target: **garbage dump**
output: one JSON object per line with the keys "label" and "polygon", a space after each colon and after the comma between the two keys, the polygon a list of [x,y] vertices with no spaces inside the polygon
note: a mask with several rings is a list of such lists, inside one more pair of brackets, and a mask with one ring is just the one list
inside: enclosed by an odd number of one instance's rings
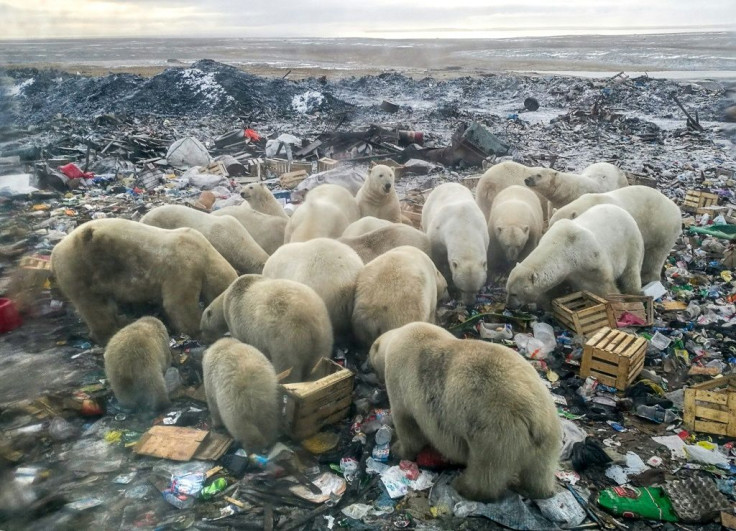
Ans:
{"label": "garbage dump", "polygon": [[[187,68],[171,68],[151,78],[119,74],[96,78],[21,68],[0,72],[9,96],[9,113],[0,123],[0,339],[2,384],[0,395],[0,518],[9,528],[210,529],[217,527],[279,529],[446,529],[669,528],[736,528],[736,345],[735,212],[736,155],[725,115],[726,91],[720,84],[670,81],[623,74],[600,79],[512,74],[475,78],[414,80],[395,73],[334,81],[264,79],[212,61],[200,61]],[[467,499],[456,488],[463,467],[428,445],[407,461],[396,452],[397,425],[385,387],[371,364],[368,348],[336,336],[331,358],[321,357],[304,381],[289,381],[289,371],[278,375],[279,439],[265,450],[245,447],[214,421],[204,383],[203,360],[209,344],[168,329],[171,362],[161,373],[170,404],[159,411],[137,412],[120,404],[105,373],[105,352],[58,287],[49,255],[60,240],[89,221],[115,218],[137,221],[155,207],[172,203],[215,214],[247,203],[242,194],[250,184],[264,185],[288,215],[320,184],[341,185],[355,195],[376,164],[391,167],[404,221],[420,228],[422,208],[431,190],[444,183],[460,183],[473,191],[485,169],[504,161],[577,173],[593,162],[610,162],[624,171],[630,184],[655,188],[681,207],[683,230],[666,259],[659,280],[644,284],[641,293],[606,297],[586,292],[566,294],[533,311],[506,308],[505,277],[490,275],[471,305],[444,296],[437,307],[437,323],[454,336],[511,348],[531,364],[550,394],[562,429],[553,495],[536,500],[510,489],[495,501]],[[148,301],[120,311],[163,317]],[[120,264],[110,260],[99,273],[113,275]]]}

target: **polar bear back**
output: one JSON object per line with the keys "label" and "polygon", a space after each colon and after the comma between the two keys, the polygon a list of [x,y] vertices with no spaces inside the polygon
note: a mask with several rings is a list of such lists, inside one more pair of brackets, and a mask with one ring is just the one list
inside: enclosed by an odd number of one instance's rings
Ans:
{"label": "polar bear back", "polygon": [[580,174],[598,182],[600,192],[605,192],[615,190],[623,187],[627,187],[629,183],[624,172],[614,165],[606,162],[599,162],[587,166]]}

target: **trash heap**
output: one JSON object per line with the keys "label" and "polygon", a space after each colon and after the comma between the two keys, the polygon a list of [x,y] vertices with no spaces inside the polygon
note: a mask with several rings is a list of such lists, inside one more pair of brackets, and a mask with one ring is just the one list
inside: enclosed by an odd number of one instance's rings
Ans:
{"label": "trash heap", "polygon": [[[2,73],[14,95],[10,100],[12,126],[0,121],[0,339],[4,388],[0,396],[0,519],[27,530],[65,527],[200,529],[219,527],[279,529],[394,528],[441,529],[550,529],[588,525],[612,529],[659,527],[663,521],[717,530],[719,524],[735,529],[736,335],[730,327],[736,318],[734,152],[720,113],[728,105],[723,87],[621,76],[600,80],[512,75],[446,80],[412,80],[399,74],[343,80],[265,80],[209,60],[185,69],[171,69],[150,79],[124,75],[91,78],[44,71],[13,70]],[[527,500],[514,493],[492,504],[465,500],[450,486],[459,469],[429,447],[413,462],[399,460],[390,450],[394,437],[388,399],[366,362],[366,352],[341,344],[317,381],[282,385],[286,436],[266,455],[252,454],[212,427],[203,392],[201,362],[204,346],[184,336],[172,338],[173,365],[165,376],[173,406],[157,417],[135,414],[118,406],[105,380],[101,348],[93,344],[73,310],[54,288],[48,259],[53,246],[78,225],[94,218],[119,217],[136,220],[159,203],[177,203],[208,211],[241,202],[240,189],[250,182],[265,182],[289,210],[302,199],[305,191],[326,181],[357,189],[372,163],[394,166],[404,214],[416,221],[427,190],[444,181],[460,181],[472,189],[484,167],[508,159],[571,170],[601,159],[621,164],[632,183],[655,186],[682,206],[684,231],[666,266],[661,282],[649,284],[641,297],[601,299],[582,293],[558,300],[548,312],[512,313],[504,309],[504,279],[492,279],[472,310],[451,303],[440,308],[440,323],[457,336],[508,344],[531,361],[552,392],[565,428],[557,494],[549,500]],[[318,400],[341,405],[329,413],[303,413]]]}

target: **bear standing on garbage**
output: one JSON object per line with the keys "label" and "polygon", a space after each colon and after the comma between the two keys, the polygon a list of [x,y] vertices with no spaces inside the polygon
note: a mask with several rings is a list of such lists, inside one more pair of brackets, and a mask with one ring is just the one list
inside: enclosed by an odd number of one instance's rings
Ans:
{"label": "bear standing on garbage", "polygon": [[555,475],[560,453],[562,434],[554,401],[534,368],[515,351],[503,346],[476,340],[459,340],[442,328],[426,323],[411,323],[383,334],[371,346],[369,358],[378,375],[385,379],[397,440],[392,449],[401,459],[413,460],[425,446],[430,445],[451,461],[466,464],[466,470],[452,483],[459,494],[469,499],[485,501],[497,500],[509,488],[535,500],[554,495]]}
{"label": "bear standing on garbage", "polygon": [[163,323],[154,317],[144,317],[118,331],[109,341],[104,354],[104,363],[105,373],[115,396],[123,407],[151,411],[158,411],[168,406],[169,402],[164,375],[171,362],[171,354],[169,346],[169,336]]}
{"label": "bear standing on garbage", "polygon": [[366,180],[356,195],[356,199],[360,208],[361,217],[372,216],[397,223],[401,222],[401,213],[399,200],[396,192],[394,172],[390,167],[383,165],[376,165],[370,171]]}
{"label": "bear standing on garbage", "polygon": [[55,246],[51,254],[52,271],[59,289],[73,304],[89,328],[93,339],[103,346],[125,323],[119,317],[119,305],[155,303],[161,306],[170,326],[176,332],[195,337],[199,336],[201,315],[200,296],[207,305],[227,288],[237,277],[236,271],[197,230],[188,228],[166,230],[123,219],[100,219],[88,222],[78,227]]}
{"label": "bear standing on garbage", "polygon": [[265,214],[287,218],[288,216],[279,202],[273,195],[271,191],[262,183],[252,183],[245,186],[241,192],[241,195],[251,207],[255,210]]}

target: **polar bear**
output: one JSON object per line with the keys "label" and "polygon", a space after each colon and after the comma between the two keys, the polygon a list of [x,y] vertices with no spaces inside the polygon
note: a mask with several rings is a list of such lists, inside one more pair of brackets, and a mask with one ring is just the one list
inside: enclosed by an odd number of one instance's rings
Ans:
{"label": "polar bear", "polygon": [[104,355],[104,367],[106,376],[117,400],[125,408],[158,411],[170,405],[164,375],[171,362],[171,354],[169,346],[169,336],[164,325],[160,320],[150,316],[142,318],[119,330],[108,342]]}
{"label": "polar bear", "polygon": [[371,216],[365,216],[350,224],[345,230],[341,236],[345,238],[354,238],[373,231],[380,228],[393,225],[393,222],[375,217]]}
{"label": "polar bear", "polygon": [[213,341],[229,331],[234,338],[254,346],[270,359],[277,373],[292,369],[285,382],[303,382],[321,357],[332,358],[333,332],[326,306],[314,290],[300,283],[284,279],[272,279],[259,275],[243,275],[236,280],[206,308],[202,315],[201,326],[205,341]]}
{"label": "polar bear", "polygon": [[487,276],[487,255],[489,240],[486,220],[468,188],[458,183],[444,183],[435,188],[429,195],[423,207],[421,222],[422,228],[430,239],[432,259],[446,278],[451,277],[454,285],[461,293],[462,302],[468,306],[475,303],[477,293],[485,283]]}
{"label": "polar bear", "polygon": [[231,338],[224,338],[217,341],[205,351],[202,363],[204,384],[207,403],[215,428],[224,425],[228,432],[249,452],[259,453],[272,445],[278,435],[279,417],[279,397],[277,375],[269,360],[256,348]]}
{"label": "polar bear", "polygon": [[352,319],[353,331],[359,342],[367,347],[380,335],[384,332],[414,321],[421,321],[434,323],[437,304],[447,295],[447,283],[428,255],[412,246],[402,246],[391,250],[369,262],[358,275]]}
{"label": "polar bear", "polygon": [[201,314],[200,295],[208,305],[238,277],[236,271],[198,231],[189,228],[166,230],[123,219],[99,219],[85,223],[74,230],[55,246],[51,256],[52,272],[61,291],[73,304],[89,328],[93,339],[102,345],[123,326],[119,314],[119,305],[154,303],[160,305],[173,331],[194,337],[198,336]]}
{"label": "polar bear", "polygon": [[609,163],[602,162],[593,164],[585,168],[581,174],[566,173],[546,168],[539,168],[537,172],[524,180],[525,184],[541,194],[548,199],[554,208],[559,208],[573,201],[585,193],[595,193],[606,192],[628,186],[628,182],[624,173],[617,167]]}
{"label": "polar bear", "polygon": [[361,216],[371,216],[397,223],[401,223],[401,212],[399,200],[394,184],[395,180],[393,169],[385,165],[375,165],[370,171],[366,180],[356,195],[356,199],[360,209]]}
{"label": "polar bear", "polygon": [[313,289],[323,300],[329,313],[335,335],[344,336],[350,333],[354,301],[355,285],[359,273],[363,268],[364,263],[356,252],[348,246],[336,240],[325,238],[318,238],[308,241],[287,244],[277,250],[267,261],[264,267],[263,276],[271,278],[281,278],[299,282]]}
{"label": "polar bear", "polygon": [[252,208],[257,211],[266,214],[285,218],[289,218],[282,206],[265,184],[261,183],[252,183],[245,186],[241,191],[241,195]]}
{"label": "polar bear", "polygon": [[320,237],[339,238],[350,224],[360,218],[360,210],[355,199],[345,187],[332,184],[323,184],[311,190],[307,194],[305,202],[295,210],[288,222],[285,231],[285,243],[301,242]]}
{"label": "polar bear", "polygon": [[277,248],[283,245],[285,229],[288,219],[284,217],[265,214],[252,209],[247,203],[235,206],[229,206],[212,212],[211,215],[216,216],[232,216],[242,225],[267,254],[272,255]]}
{"label": "polar bear", "polygon": [[234,217],[224,216],[218,217],[181,205],[164,205],[153,209],[141,218],[141,223],[165,229],[172,229],[188,227],[199,231],[240,274],[261,272],[268,255],[241,224]]}
{"label": "polar bear", "polygon": [[543,217],[542,208],[537,195],[525,186],[513,185],[504,189],[497,194],[492,205],[488,222],[489,242],[488,254],[490,267],[498,272],[506,271],[519,260],[523,260],[537,245],[543,231]]}
{"label": "polar bear", "polygon": [[[511,161],[504,161],[489,168],[480,178],[475,191],[475,197],[477,203],[487,220],[488,220],[493,202],[497,194],[507,187],[514,185],[525,186],[525,179],[530,176],[534,175],[545,168],[539,167],[530,167]],[[535,191],[540,201],[543,211],[545,220],[547,217],[547,199],[542,195]]]}
{"label": "polar bear", "polygon": [[643,239],[644,247],[644,256],[641,273],[642,285],[660,279],[663,265],[682,231],[682,217],[680,209],[674,202],[655,189],[644,186],[627,186],[610,192],[584,195],[558,210],[549,221],[551,225],[562,219],[574,219],[595,205],[608,204],[619,206],[631,214],[637,224]]}
{"label": "polar bear", "polygon": [[401,223],[393,223],[388,226],[380,228],[357,237],[351,238],[342,237],[337,240],[346,244],[356,251],[365,264],[378,256],[394,248],[405,245],[415,247],[429,255],[431,251],[430,241],[427,235],[415,228]]}
{"label": "polar bear", "polygon": [[555,493],[555,476],[561,448],[562,432],[554,401],[534,368],[515,351],[506,347],[477,340],[458,340],[450,333],[432,324],[415,322],[384,333],[372,345],[368,358],[380,377],[384,376],[397,438],[392,449],[402,459],[414,460],[425,445],[430,445],[451,461],[467,465],[465,471],[452,483],[459,494],[468,499],[490,501],[500,498],[508,487],[532,499],[548,498]]}
{"label": "polar bear", "polygon": [[589,291],[601,296],[620,293],[639,294],[641,290],[641,269],[644,251],[643,239],[633,217],[623,209],[614,205],[603,204],[594,206],[573,220],[559,220],[544,234],[538,245],[524,261],[514,267],[507,281],[507,306],[513,308],[531,302],[545,302],[545,293],[566,281],[577,291]]}

